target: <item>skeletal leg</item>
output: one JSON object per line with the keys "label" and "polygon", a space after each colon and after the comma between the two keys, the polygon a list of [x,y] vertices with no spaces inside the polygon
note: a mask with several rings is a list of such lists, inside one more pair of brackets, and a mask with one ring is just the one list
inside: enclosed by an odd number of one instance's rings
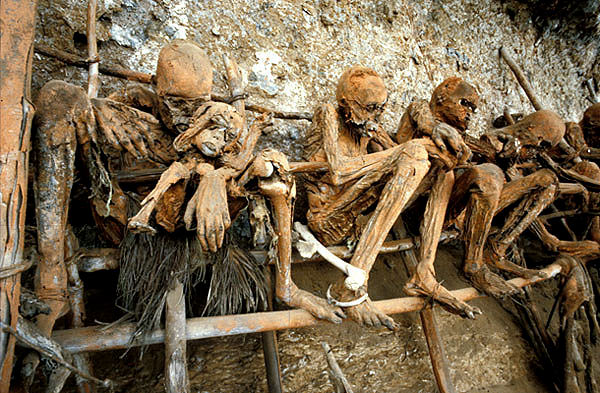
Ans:
{"label": "skeletal leg", "polygon": [[[429,169],[428,153],[418,140],[413,140],[402,145],[393,167],[394,172],[391,178],[386,184],[381,197],[374,212],[365,228],[354,253],[351,264],[369,273],[376,259],[380,248],[392,226],[425,176]],[[379,326],[384,325],[393,329],[395,325],[392,319],[375,308],[369,299],[357,306],[347,308],[348,315],[357,322],[372,326]],[[354,298],[358,295],[346,289],[341,289],[341,300],[346,301]]]}
{"label": "skeletal leg", "polygon": [[503,188],[498,207],[498,212],[519,198],[524,198],[509,214],[500,231],[489,239],[491,255],[490,262],[498,268],[512,273],[524,278],[531,278],[541,273],[535,270],[528,269],[515,264],[504,257],[508,248],[524,230],[528,228],[540,213],[553,202],[556,196],[558,181],[555,175],[549,170],[543,169],[523,178],[512,181]]}
{"label": "skeletal leg", "polygon": [[585,261],[596,259],[600,257],[600,245],[598,242],[589,240],[577,241],[564,241],[560,240],[549,232],[541,220],[535,219],[531,226],[531,228],[541,241],[552,251],[563,253],[579,258]]}
{"label": "skeletal leg", "polygon": [[459,211],[465,210],[464,239],[465,244],[464,271],[473,285],[478,289],[492,296],[499,297],[518,293],[519,289],[509,284],[498,275],[490,271],[484,260],[484,248],[491,226],[492,221],[501,193],[504,180],[504,176],[500,168],[492,164],[487,163],[476,166],[465,171],[457,180],[451,198],[453,202],[451,216],[457,215]]}
{"label": "skeletal leg", "polygon": [[292,260],[291,256],[292,246],[291,239],[292,217],[292,201],[295,191],[295,184],[283,180],[274,174],[271,178],[259,181],[259,187],[264,195],[269,199],[275,214],[274,220],[277,237],[277,250],[278,260],[276,278],[276,296],[291,307],[296,307],[306,310],[319,319],[325,319],[335,323],[340,323],[345,315],[340,308],[329,305],[326,300],[298,288],[292,280],[291,273],[291,266]]}
{"label": "skeletal leg", "polygon": [[83,89],[58,81],[52,81],[45,85],[40,92],[37,104],[38,111],[36,117],[37,130],[34,144],[37,160],[37,169],[34,188],[35,194],[38,231],[38,247],[40,258],[36,280],[36,290],[38,297],[51,307],[50,315],[38,315],[37,324],[43,334],[50,335],[55,321],[68,310],[67,291],[67,274],[64,261],[65,251],[65,234],[71,188],[73,183],[74,163],[76,144],[76,131],[79,124],[93,119],[91,106]]}
{"label": "skeletal leg", "polygon": [[436,170],[432,175],[437,177],[429,197],[420,229],[422,240],[419,251],[419,261],[414,274],[407,283],[404,289],[407,293],[414,296],[423,295],[428,296],[439,302],[448,311],[467,317],[474,318],[474,313],[480,313],[479,309],[457,299],[436,280],[434,264],[438,244],[449,200],[454,182],[454,175],[452,171],[446,172]]}

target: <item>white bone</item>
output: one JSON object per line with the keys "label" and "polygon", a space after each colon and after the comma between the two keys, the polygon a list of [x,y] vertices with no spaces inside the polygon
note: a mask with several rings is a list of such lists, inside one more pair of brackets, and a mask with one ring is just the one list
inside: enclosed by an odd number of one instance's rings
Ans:
{"label": "white bone", "polygon": [[[367,277],[367,275],[365,271],[350,264],[333,254],[313,236],[308,227],[298,222],[294,222],[294,229],[298,232],[305,242],[311,243],[314,247],[317,253],[321,255],[325,259],[348,276],[345,281],[346,288],[355,291],[365,284]],[[303,245],[303,252],[308,249],[307,245]]]}

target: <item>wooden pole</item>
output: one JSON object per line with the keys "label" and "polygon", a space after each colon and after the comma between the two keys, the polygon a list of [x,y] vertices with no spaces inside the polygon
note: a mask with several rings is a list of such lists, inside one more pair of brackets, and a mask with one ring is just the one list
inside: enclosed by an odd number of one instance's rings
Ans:
{"label": "wooden pole", "polygon": [[[450,372],[442,343],[438,332],[432,307],[428,306],[420,311],[420,317],[429,352],[431,364],[438,388],[441,393],[456,393],[455,389],[450,376]],[[419,261],[415,249],[413,248],[401,254],[404,263],[409,275],[414,274]],[[393,228],[395,235],[400,238],[404,238],[408,236],[408,232],[400,216]]]}
{"label": "wooden pole", "polygon": [[[31,124],[34,113],[34,108],[30,101],[30,85],[37,0],[1,0],[0,5],[0,87],[0,252],[0,269],[15,267],[24,264],[23,257],[24,236],[27,190],[29,147]],[[20,272],[0,280],[0,321],[14,329],[17,325],[20,290]],[[0,393],[8,393],[13,364],[15,338],[2,331],[0,335]]]}
{"label": "wooden pole", "polygon": [[[261,333],[265,365],[267,376],[267,382],[269,393],[282,393],[282,383],[280,363],[278,351],[278,346],[276,332],[274,331],[267,331]],[[275,289],[273,283],[273,277],[272,269],[268,266],[264,266],[264,272],[267,279],[268,294],[266,307],[266,311],[273,311],[273,301]]]}
{"label": "wooden pole", "polygon": [[187,370],[186,345],[186,326],[185,299],[183,291],[183,285],[181,281],[177,280],[174,287],[168,291],[166,300],[165,339],[165,384],[167,393],[189,393],[189,383]]}
{"label": "wooden pole", "polygon": [[[514,60],[505,47],[501,47],[499,51],[500,55],[505,61],[513,73],[513,74],[526,94],[536,111],[543,109],[541,102],[535,93],[532,87],[522,69]],[[568,144],[563,137],[559,143],[559,147],[565,151],[569,155],[576,155],[575,149]],[[575,157],[573,162],[579,162],[582,158]]]}
{"label": "wooden pole", "polygon": [[326,359],[328,364],[330,380],[331,380],[334,386],[336,393],[354,393],[351,385],[343,373],[333,354],[329,344],[325,342],[321,342],[322,347],[326,355]]}
{"label": "wooden pole", "polygon": [[[186,320],[186,340],[192,340],[260,332],[313,326],[321,322],[306,311],[298,309],[292,310],[212,317],[193,318]],[[89,351],[100,351],[126,348],[130,346],[150,345],[164,342],[165,331],[158,329],[131,344],[131,339],[135,331],[135,323],[117,325],[108,329],[104,326],[98,326],[75,329],[53,331],[52,339],[58,342],[65,351],[73,353]],[[427,299],[419,297],[404,297],[373,302],[375,307],[388,315],[409,312],[420,311],[429,304]],[[540,270],[546,274],[545,278],[537,277],[530,279],[517,278],[507,281],[512,285],[522,287],[549,279],[559,274],[562,268],[557,262]],[[452,295],[463,301],[467,301],[485,296],[472,287],[451,291]]]}
{"label": "wooden pole", "polygon": [[100,84],[99,75],[99,60],[97,51],[96,28],[96,18],[97,0],[88,0],[87,19],[87,40],[89,65],[88,70],[88,96],[91,98],[96,98],[97,96]]}

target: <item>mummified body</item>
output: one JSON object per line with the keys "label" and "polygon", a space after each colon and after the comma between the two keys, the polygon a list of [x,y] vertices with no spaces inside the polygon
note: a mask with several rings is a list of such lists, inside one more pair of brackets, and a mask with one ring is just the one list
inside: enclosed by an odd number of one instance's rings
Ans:
{"label": "mummified body", "polygon": [[[447,223],[456,223],[462,228],[465,245],[464,271],[475,287],[494,296],[503,296],[516,293],[518,289],[512,286],[490,270],[490,265],[526,278],[539,273],[514,264],[506,258],[506,250],[522,232],[534,221],[538,214],[555,199],[559,182],[552,172],[545,169],[523,176],[511,169],[507,172],[516,174],[506,184],[504,172],[494,163],[483,160],[483,164],[474,164],[454,171],[456,175],[456,180],[451,192]],[[429,103],[422,101],[411,104],[401,122],[397,136],[398,141],[406,140],[423,133],[423,129],[435,127],[436,122],[444,122],[462,132],[466,130],[470,117],[478,102],[478,98],[474,88],[458,78],[449,78],[436,88]],[[564,133],[564,125],[559,117],[548,111],[540,111],[513,125],[485,136],[489,140],[494,140],[495,153],[499,153],[506,159],[515,155],[522,145],[521,153],[531,153],[540,146],[549,147],[557,144]],[[406,288],[410,294],[415,286],[432,292],[433,259],[422,259],[420,266]],[[515,205],[497,233],[488,238],[494,216],[511,205]],[[442,202],[435,201],[432,194],[429,203],[441,209]],[[523,154],[521,161],[528,158]]]}
{"label": "mummified body", "polygon": [[[369,272],[377,256],[379,248],[399,215],[408,204],[431,167],[430,155],[436,166],[455,165],[456,158],[441,150],[430,139],[415,139],[397,146],[377,123],[387,98],[387,92],[382,80],[373,70],[362,67],[354,67],[344,72],[339,81],[336,94],[338,108],[328,105],[319,106],[315,113],[306,151],[309,160],[327,162],[330,170],[322,175],[313,175],[307,179],[309,209],[307,216],[309,226],[318,238],[327,245],[336,244],[348,239],[358,241],[350,264]],[[364,303],[346,308],[347,314],[355,320],[366,325],[394,327],[393,321],[383,313],[379,312],[368,299]],[[468,156],[468,147],[447,128],[441,127],[436,129],[434,134],[438,143],[444,146],[458,140],[455,151],[459,157]],[[422,249],[435,250],[441,229],[441,222],[438,231],[426,229],[422,232]],[[344,302],[367,292],[366,284],[355,293],[339,284],[337,291]],[[463,313],[471,314],[476,310],[461,301],[460,308]],[[442,290],[435,299],[445,302],[448,291]],[[445,186],[446,181],[436,184],[438,193]],[[367,213],[371,207],[375,207],[372,213]]]}
{"label": "mummified body", "polygon": [[[114,178],[117,171],[153,168],[167,168],[156,187],[143,201],[141,210],[128,223],[132,232],[175,232],[183,225],[181,218],[189,229],[195,226],[196,237],[204,251],[215,251],[221,247],[231,220],[244,205],[237,203],[247,195],[268,198],[274,212],[278,254],[277,295],[291,306],[306,308],[318,317],[340,322],[341,310],[327,305],[325,301],[296,288],[291,279],[291,206],[295,190],[284,155],[269,150],[254,157],[253,148],[266,122],[257,120],[249,129],[245,123],[243,100],[231,105],[209,102],[212,80],[212,69],[207,58],[193,42],[176,41],[161,51],[157,72],[157,93],[138,87],[128,89],[124,95],[115,94],[107,99],[89,99],[81,88],[59,81],[51,81],[41,89],[37,102],[35,151],[38,159],[36,191],[40,254],[38,295],[50,305],[52,313],[38,317],[38,324],[46,334],[50,334],[55,320],[67,311],[65,256],[65,235],[69,203],[77,151],[88,169],[92,192],[91,199],[95,218],[105,236],[115,245],[121,244],[133,205]],[[186,199],[186,185],[195,185],[192,198]],[[146,195],[148,188],[134,187],[130,192]],[[254,191],[244,188],[248,183],[253,183]]]}

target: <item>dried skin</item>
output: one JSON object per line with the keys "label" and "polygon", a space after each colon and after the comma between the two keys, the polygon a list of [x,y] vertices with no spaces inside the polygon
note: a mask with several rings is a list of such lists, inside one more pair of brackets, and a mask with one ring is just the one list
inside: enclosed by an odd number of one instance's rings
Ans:
{"label": "dried skin", "polygon": [[[416,140],[378,152],[369,154],[368,147],[371,139],[369,122],[375,122],[382,108],[377,105],[387,94],[380,79],[371,73],[354,67],[343,74],[338,85],[337,96],[340,109],[336,111],[331,105],[323,105],[316,110],[308,139],[307,153],[311,162],[328,162],[329,171],[322,175],[314,175],[309,178],[308,192],[309,210],[307,217],[309,225],[319,240],[327,244],[338,243],[346,239],[353,229],[359,216],[376,202],[376,207],[363,229],[351,262],[355,266],[369,272],[375,260],[379,249],[395,220],[406,206],[429,169],[428,153],[421,140]],[[378,326],[385,325],[393,329],[394,324],[391,319],[379,311],[368,300],[360,305],[346,309],[348,315],[359,323]],[[343,302],[352,299],[358,295],[338,285],[338,292]],[[364,105],[348,105],[351,97],[353,102]],[[370,102],[371,106],[367,107],[365,102]],[[378,191],[382,189],[378,199]]]}
{"label": "dried skin", "polygon": [[584,113],[582,120],[579,124],[583,132],[586,141],[588,146],[596,148],[600,147],[600,103],[596,103],[588,108]]}

